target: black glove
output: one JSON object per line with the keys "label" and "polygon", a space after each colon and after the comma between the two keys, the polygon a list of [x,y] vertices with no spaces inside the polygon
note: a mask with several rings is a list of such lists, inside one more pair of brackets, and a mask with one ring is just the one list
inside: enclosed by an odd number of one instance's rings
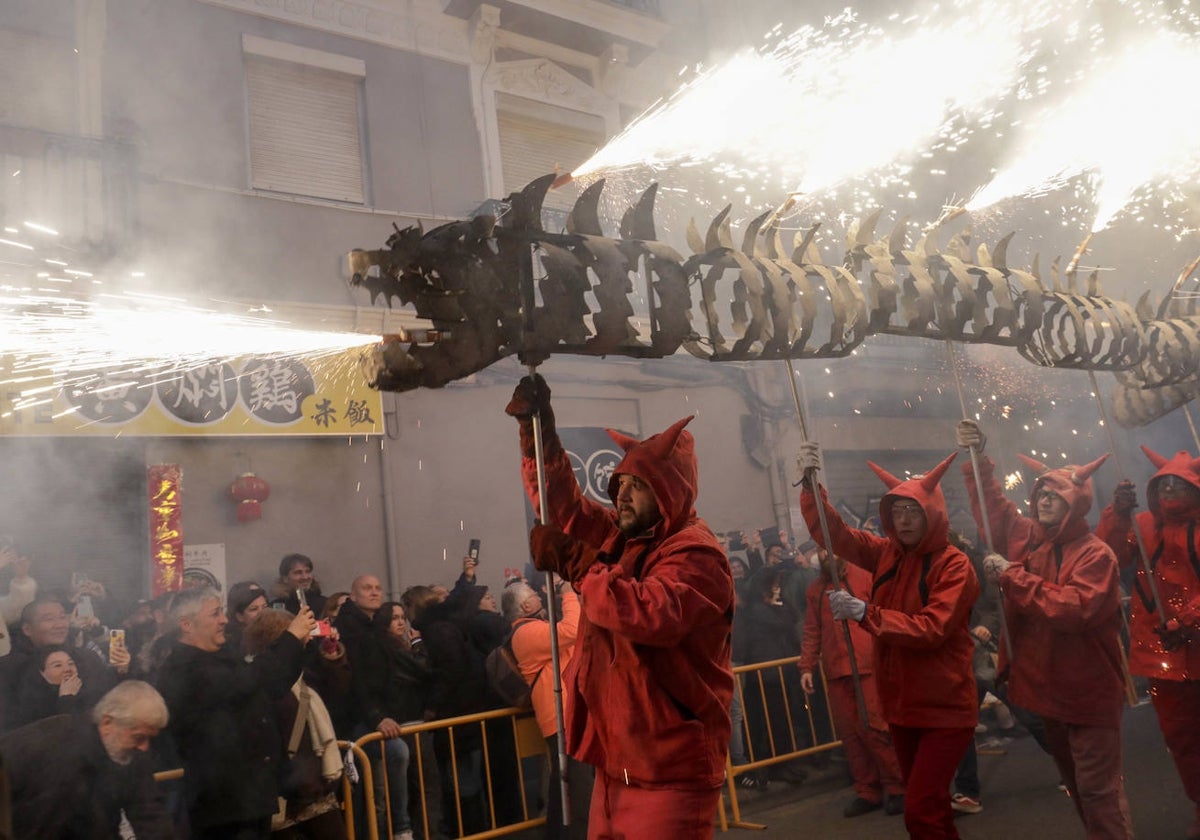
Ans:
{"label": "black glove", "polygon": [[512,397],[504,411],[519,421],[521,449],[523,456],[531,458],[535,455],[532,418],[535,414],[540,416],[544,444],[557,443],[554,414],[550,404],[551,390],[540,373],[522,378],[514,390]]}
{"label": "black glove", "polygon": [[1134,483],[1126,479],[1119,482],[1114,490],[1112,502],[1114,512],[1121,515],[1129,515],[1137,505],[1137,497]]}
{"label": "black glove", "polygon": [[1154,627],[1153,632],[1159,636],[1164,651],[1174,651],[1186,645],[1189,640],[1187,629],[1182,626],[1178,620],[1170,619],[1165,623]]}

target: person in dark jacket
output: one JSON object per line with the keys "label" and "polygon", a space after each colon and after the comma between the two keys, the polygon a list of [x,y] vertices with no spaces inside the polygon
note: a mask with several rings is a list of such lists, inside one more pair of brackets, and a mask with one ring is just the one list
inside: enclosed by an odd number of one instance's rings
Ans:
{"label": "person in dark jacket", "polygon": [[303,554],[294,553],[283,556],[279,565],[279,578],[272,585],[271,606],[281,606],[286,610],[294,614],[300,609],[300,597],[298,591],[303,592],[306,604],[318,615],[322,613],[326,598],[321,592],[320,586],[314,576],[314,565],[311,558]]}
{"label": "person in dark jacket", "polygon": [[316,625],[311,610],[303,609],[278,639],[249,664],[226,650],[224,630],[227,622],[219,595],[212,588],[181,591],[173,603],[172,616],[180,631],[179,642],[161,668],[159,686],[171,712],[170,730],[183,761],[185,798],[194,840],[259,840],[269,835],[271,816],[276,812],[281,757],[272,701],[288,693],[301,673],[305,644]]}
{"label": "person in dark jacket", "polygon": [[13,722],[14,729],[53,715],[85,715],[113,683],[111,679],[100,681],[98,685],[83,683],[74,655],[88,655],[77,650],[75,654],[63,646],[53,645],[38,649],[30,668],[17,691],[17,701]]}
{"label": "person in dark jacket", "polygon": [[0,738],[0,750],[10,768],[13,840],[119,840],[122,811],[140,840],[171,840],[175,835],[163,796],[154,781],[152,764],[146,754],[153,739],[168,722],[168,712],[162,697],[147,683],[130,680],[111,690],[97,703],[90,720],[64,714],[43,719]]}

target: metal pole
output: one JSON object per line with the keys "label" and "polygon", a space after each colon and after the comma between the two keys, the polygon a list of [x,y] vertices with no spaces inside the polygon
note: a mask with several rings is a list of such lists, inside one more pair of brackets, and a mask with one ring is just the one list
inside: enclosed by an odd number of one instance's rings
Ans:
{"label": "metal pole", "polygon": [[1187,404],[1185,403],[1182,407],[1195,444],[1199,453],[1200,451],[1200,436],[1197,432],[1197,428],[1194,422]]}
{"label": "metal pole", "polygon": [[[557,759],[560,772],[560,794],[562,802],[562,826],[570,826],[570,817],[567,760],[565,745],[565,723],[563,705],[560,652],[556,615],[555,598],[556,589],[554,572],[546,571],[546,594],[547,616],[550,632],[551,660],[556,721]],[[540,413],[534,413],[532,419],[539,507],[538,518],[541,523],[548,524],[548,507],[546,501],[547,486]],[[536,365],[529,365],[529,374],[532,378],[536,373]]]}
{"label": "metal pole", "polygon": [[[1167,623],[1167,617],[1160,598],[1153,570],[1149,562],[1149,557],[1141,530],[1135,515],[1133,519],[1133,529],[1139,552],[1140,562],[1148,580],[1155,608],[1163,625]],[[1124,469],[1123,460],[1116,446],[1115,439],[1109,423],[1094,371],[1088,370],[1093,394],[1096,401],[1102,424],[1106,430],[1112,454],[1123,479],[1127,479],[1128,475]]]}
{"label": "metal pole", "polygon": [[[822,495],[820,491],[821,486],[815,469],[808,469],[804,478],[814,493],[821,532],[827,552],[829,572],[835,589],[843,588],[838,570]],[[847,648],[857,703],[861,720],[864,727],[869,727],[869,717],[848,621],[842,620],[843,637]],[[790,358],[785,360],[787,368],[788,378],[794,403],[799,430],[802,442],[806,442],[808,438],[805,420],[792,362]]]}
{"label": "metal pole", "polygon": [[[980,470],[979,452],[973,445],[969,450],[976,491],[981,513],[982,525],[988,552],[994,553],[995,547],[985,495],[985,490]],[[946,339],[947,354],[950,360],[963,419],[969,419],[957,361],[951,340]],[[1000,595],[1000,608],[998,612],[1001,628],[1001,633],[1008,661],[1013,662],[1013,652],[1004,605],[1004,593],[1003,588],[997,581],[996,585]]]}

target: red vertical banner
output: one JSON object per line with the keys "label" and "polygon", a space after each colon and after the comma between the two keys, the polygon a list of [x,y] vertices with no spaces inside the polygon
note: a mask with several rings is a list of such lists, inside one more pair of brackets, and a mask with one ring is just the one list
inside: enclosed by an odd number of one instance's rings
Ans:
{"label": "red vertical banner", "polygon": [[152,575],[152,595],[156,597],[166,592],[176,591],[182,588],[184,563],[181,521],[181,484],[182,470],[178,464],[157,464],[147,468],[150,523],[150,544]]}

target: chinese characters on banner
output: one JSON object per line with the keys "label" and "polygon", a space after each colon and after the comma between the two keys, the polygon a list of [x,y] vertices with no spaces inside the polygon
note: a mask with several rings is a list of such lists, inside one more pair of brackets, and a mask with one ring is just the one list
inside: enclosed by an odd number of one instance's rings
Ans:
{"label": "chinese characters on banner", "polygon": [[166,592],[180,590],[183,582],[183,539],[181,525],[181,467],[176,464],[157,464],[148,467],[149,522],[152,575],[152,595],[156,597]]}

